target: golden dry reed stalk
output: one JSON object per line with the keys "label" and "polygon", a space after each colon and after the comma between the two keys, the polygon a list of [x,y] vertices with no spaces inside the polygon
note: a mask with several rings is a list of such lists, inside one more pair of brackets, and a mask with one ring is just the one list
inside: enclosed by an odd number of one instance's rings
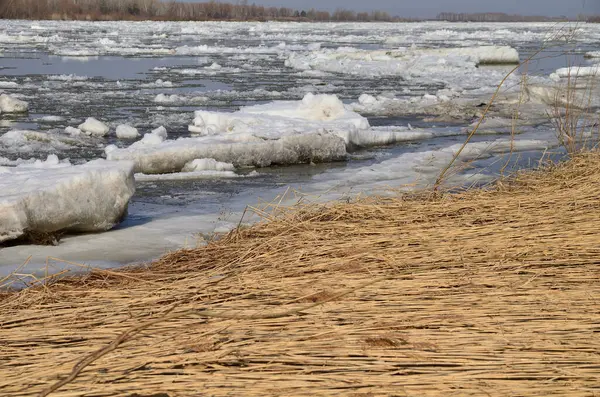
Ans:
{"label": "golden dry reed stalk", "polygon": [[577,154],[570,161],[541,171],[521,173],[485,190],[472,190],[456,194],[366,198],[354,204],[303,205],[289,211],[276,207],[270,221],[239,230],[205,247],[175,252],[148,266],[90,273],[3,295],[0,301],[0,395],[21,396],[39,395],[60,381],[62,387],[50,391],[57,396],[89,395],[106,396],[166,394],[170,396],[225,395],[422,395],[469,395],[588,396],[598,385],[600,313],[597,306],[600,289],[597,272],[600,200],[600,153]]}

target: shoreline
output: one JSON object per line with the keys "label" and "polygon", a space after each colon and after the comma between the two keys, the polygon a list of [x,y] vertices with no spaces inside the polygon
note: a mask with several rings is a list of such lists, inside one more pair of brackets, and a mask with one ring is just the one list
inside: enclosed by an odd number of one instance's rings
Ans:
{"label": "shoreline", "polygon": [[556,394],[584,395],[597,387],[597,355],[600,317],[594,297],[600,293],[597,271],[598,211],[600,207],[600,152],[590,152],[542,170],[520,172],[485,189],[435,195],[428,193],[395,197],[370,197],[358,202],[279,208],[264,214],[265,222],[237,230],[203,248],[176,251],[149,265],[112,270],[100,270],[38,288],[0,295],[0,339],[4,341],[0,358],[9,363],[0,373],[0,392],[17,396],[38,393],[67,376],[76,364],[141,326],[140,332],[94,360],[52,396],[96,392],[102,395],[141,394],[193,395],[201,389],[211,395],[329,395],[333,394],[376,395],[404,394],[437,395],[461,391],[461,395]]}

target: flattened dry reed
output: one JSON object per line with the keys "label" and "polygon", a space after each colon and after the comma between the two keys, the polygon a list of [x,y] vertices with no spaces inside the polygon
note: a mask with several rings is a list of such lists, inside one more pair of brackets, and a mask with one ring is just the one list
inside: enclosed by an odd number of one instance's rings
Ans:
{"label": "flattened dry reed", "polygon": [[145,322],[154,322],[112,350],[96,358],[73,379],[51,394],[58,396],[187,396],[346,395],[359,396],[558,395],[591,396],[600,394],[600,153],[581,154],[567,163],[544,171],[522,173],[489,189],[425,197],[368,198],[353,204],[310,205],[285,211],[279,208],[276,219],[228,235],[204,248],[175,252],[148,266],[109,272],[100,271],[3,296],[0,302],[0,395],[34,396],[68,376],[75,365]]}

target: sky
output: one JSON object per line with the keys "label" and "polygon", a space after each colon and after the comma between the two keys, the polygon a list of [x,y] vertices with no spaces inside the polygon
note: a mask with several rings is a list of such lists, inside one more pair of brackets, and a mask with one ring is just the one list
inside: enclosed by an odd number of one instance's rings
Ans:
{"label": "sky", "polygon": [[[503,12],[512,14],[556,16],[563,15],[573,17],[581,13],[588,14],[600,14],[600,0],[371,0],[367,1],[361,0],[248,0],[248,4],[254,3],[267,6],[282,6],[301,9],[314,9],[332,11],[338,8],[345,8],[357,11],[367,11],[378,10],[387,11],[391,14],[406,17],[434,17],[441,12],[465,12],[469,13],[484,12]],[[222,0],[228,2],[235,3],[237,0]],[[198,0],[186,0],[190,1],[200,1]]]}

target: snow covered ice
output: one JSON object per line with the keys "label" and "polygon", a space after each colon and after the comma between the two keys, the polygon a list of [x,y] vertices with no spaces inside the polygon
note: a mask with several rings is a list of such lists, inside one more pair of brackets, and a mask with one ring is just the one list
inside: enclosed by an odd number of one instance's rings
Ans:
{"label": "snow covered ice", "polygon": [[[193,125],[188,126],[191,133],[201,135],[196,138],[180,138],[176,140],[165,140],[166,136],[159,136],[155,131],[127,148],[107,147],[106,154],[108,160],[133,160],[136,165],[136,171],[146,174],[176,172],[182,171],[190,161],[202,157],[233,164],[237,167],[281,165],[316,162],[342,161],[353,148],[392,144],[419,136],[418,132],[407,133],[407,128],[386,129],[372,128],[366,118],[350,110],[335,95],[314,95],[309,93],[300,101],[278,101],[266,104],[246,107],[232,113],[205,111],[196,111]],[[433,136],[426,133],[420,136]]]}
{"label": "snow covered ice", "polygon": [[17,113],[26,112],[28,109],[28,103],[24,101],[18,99],[6,94],[0,94],[0,113]]}
{"label": "snow covered ice", "polygon": [[121,149],[111,147],[106,152],[108,160],[133,160],[136,164],[136,171],[148,174],[155,173],[180,172],[190,161],[203,158],[211,158],[220,162],[232,163],[237,167],[253,166],[262,167],[277,164],[281,165],[314,162],[321,162],[343,160],[346,156],[346,142],[359,135],[358,131],[369,128],[368,121],[361,116],[346,109],[337,97],[307,94],[302,101],[284,101],[244,108],[235,113],[196,111],[194,122],[189,128],[191,132],[202,136],[195,138],[183,138],[165,141],[166,134],[161,135],[156,131],[145,135],[143,139],[127,148]]}
{"label": "snow covered ice", "polygon": [[137,128],[124,124],[122,124],[116,127],[116,136],[121,139],[136,139],[140,135],[137,129]]}
{"label": "snow covered ice", "polygon": [[235,171],[235,166],[231,163],[219,162],[213,159],[195,159],[184,166],[182,170],[183,172],[204,171]]}
{"label": "snow covered ice", "polygon": [[78,126],[78,129],[82,131],[84,134],[89,135],[101,137],[106,135],[109,131],[109,127],[102,122],[92,117],[88,117],[86,121]]}
{"label": "snow covered ice", "polygon": [[343,140],[331,134],[322,132],[312,132],[314,133],[286,135],[276,139],[265,139],[247,134],[234,134],[193,138],[182,138],[175,140],[169,140],[156,145],[138,145],[121,149],[112,147],[106,151],[107,160],[134,160],[136,173],[156,174],[174,172],[180,172],[187,163],[197,158],[211,158],[217,161],[231,163],[238,167],[245,167],[249,166],[262,167],[273,165],[279,165],[342,160],[346,158],[346,149]]}
{"label": "snow covered ice", "polygon": [[65,132],[71,132],[71,136],[64,134],[59,134],[52,132],[45,132],[29,130],[11,130],[0,136],[0,150],[9,153],[44,153],[60,151],[70,151],[79,148],[89,147],[91,143],[78,136],[80,134],[72,133],[77,129],[73,129]]}
{"label": "snow covered ice", "polygon": [[106,231],[118,224],[126,213],[128,203],[135,190],[133,182],[133,164],[125,162],[108,162],[104,160],[95,160],[82,165],[73,166],[67,163],[61,163],[56,156],[50,156],[46,161],[14,167],[0,167],[0,242],[18,238],[29,232],[53,233],[58,231],[73,232],[91,232]]}
{"label": "snow covered ice", "polygon": [[351,48],[325,49],[308,53],[291,53],[285,61],[286,66],[301,70],[312,70],[356,76],[373,77],[398,76],[406,79],[424,83],[426,78],[446,83],[455,87],[467,88],[478,87],[499,82],[499,74],[493,71],[480,69],[479,65],[492,64],[515,64],[519,62],[519,54],[514,48],[508,47],[486,46],[482,47],[430,49],[410,48],[387,50],[362,50]]}
{"label": "snow covered ice", "polygon": [[600,64],[589,66],[575,66],[558,69],[555,73],[550,76],[552,78],[556,80],[563,78],[591,77],[593,78],[600,77]]}

